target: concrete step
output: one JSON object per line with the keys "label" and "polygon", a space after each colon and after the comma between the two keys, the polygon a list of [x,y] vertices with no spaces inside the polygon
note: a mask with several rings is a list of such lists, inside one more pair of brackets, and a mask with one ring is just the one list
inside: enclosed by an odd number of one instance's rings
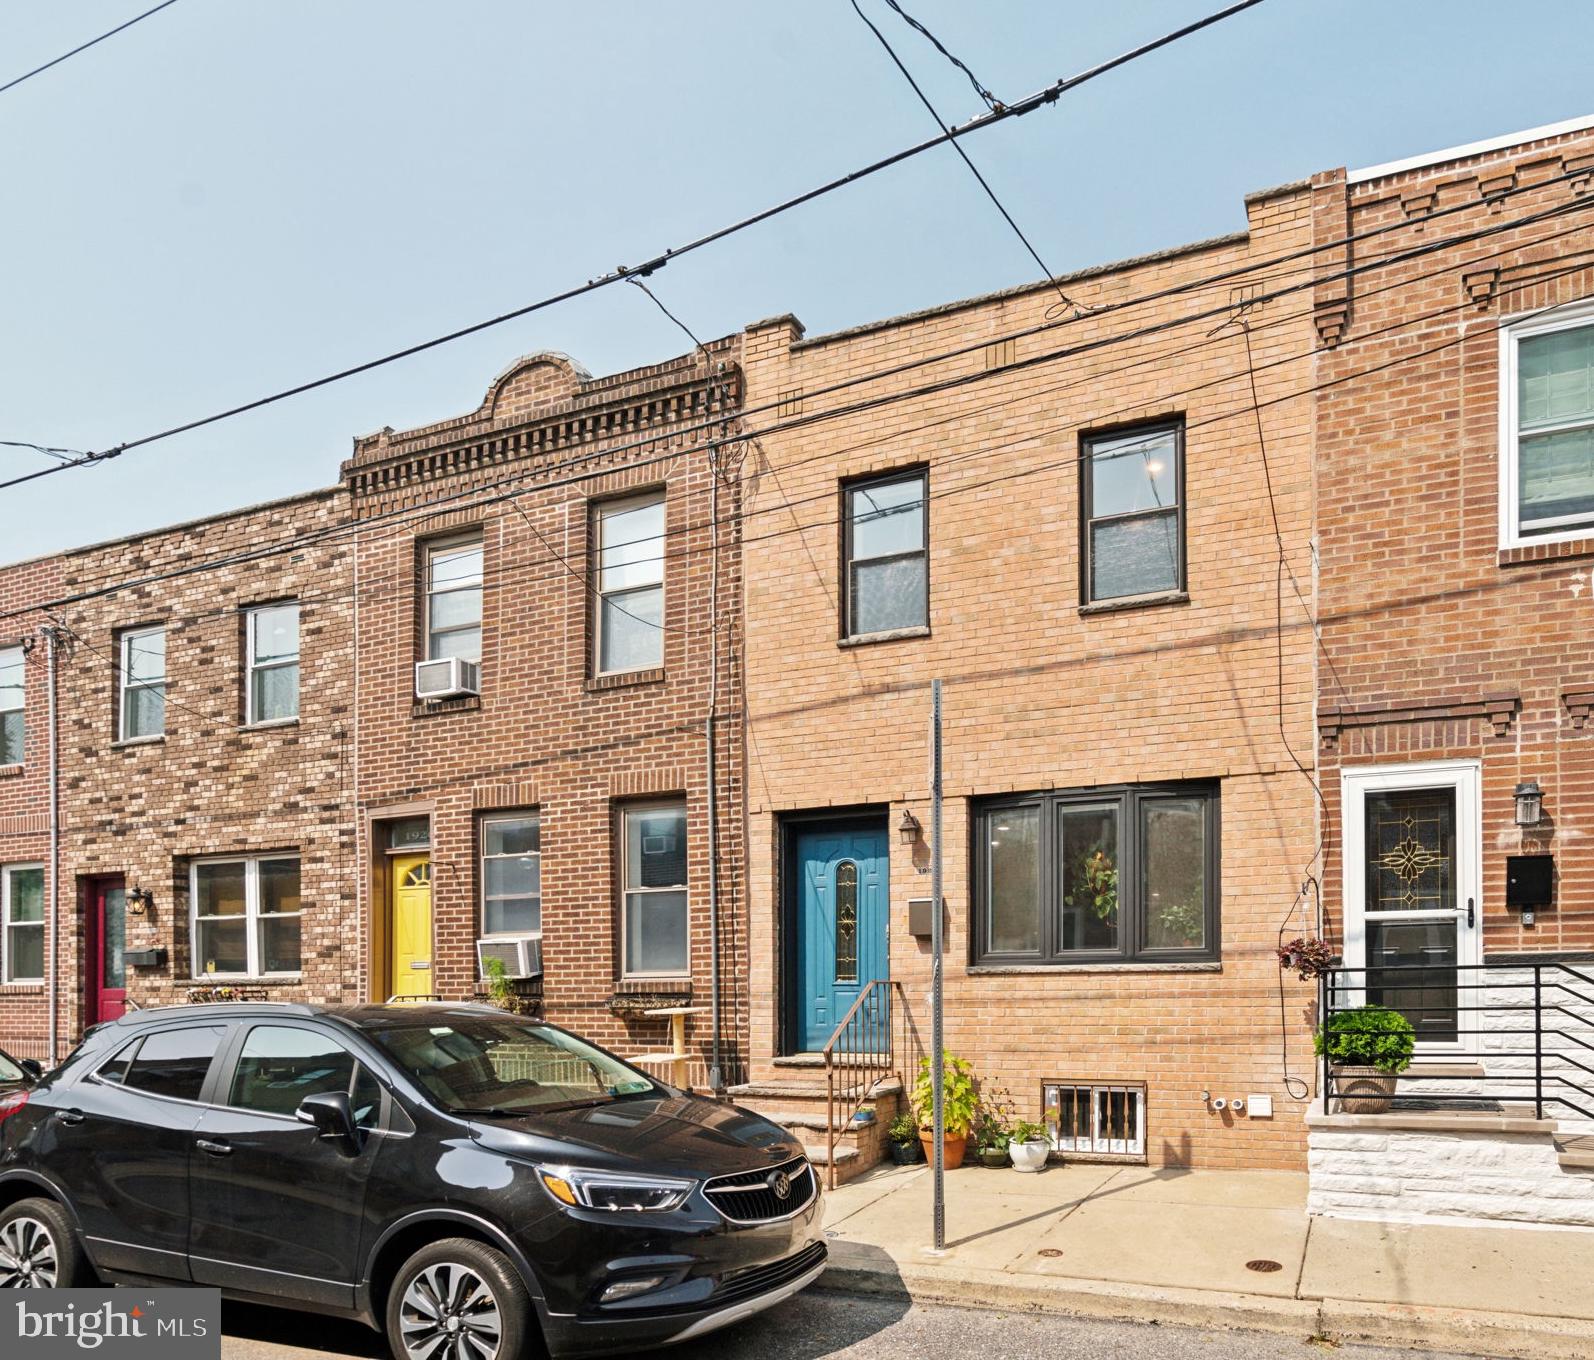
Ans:
{"label": "concrete step", "polygon": [[[838,1145],[835,1150],[835,1164],[838,1169],[849,1168],[860,1160],[861,1155],[857,1147]],[[823,1142],[815,1145],[805,1145],[805,1154],[810,1162],[817,1166],[830,1166],[828,1151]]]}
{"label": "concrete step", "polygon": [[797,1131],[815,1130],[821,1133],[829,1126],[834,1127],[838,1135],[843,1135],[857,1127],[849,1111],[842,1111],[834,1121],[828,1121],[822,1109],[802,1111],[761,1109],[759,1113],[765,1118],[790,1130]]}
{"label": "concrete step", "polygon": [[[778,1056],[771,1059],[771,1066],[782,1069],[818,1069],[822,1071],[824,1067],[824,1055],[820,1053],[805,1053]],[[889,1055],[879,1054],[867,1055],[837,1055],[838,1066],[845,1066],[849,1061],[855,1064],[861,1061],[874,1065],[883,1066],[890,1062]]]}
{"label": "concrete step", "polygon": [[[761,1099],[816,1100],[823,1103],[827,1096],[827,1086],[821,1075],[818,1079],[784,1078],[762,1079],[729,1088],[728,1093],[733,1100]],[[902,1083],[894,1078],[886,1078],[874,1084],[865,1099],[873,1099],[902,1093]]]}
{"label": "concrete step", "polygon": [[1583,1171],[1594,1170],[1594,1136],[1556,1136],[1555,1144],[1561,1169],[1567,1171]]}

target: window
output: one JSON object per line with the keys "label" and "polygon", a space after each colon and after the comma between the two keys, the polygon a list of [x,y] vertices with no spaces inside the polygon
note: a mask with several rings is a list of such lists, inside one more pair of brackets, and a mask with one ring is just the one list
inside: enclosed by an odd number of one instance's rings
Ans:
{"label": "window", "polygon": [[431,544],[425,552],[426,620],[426,658],[432,660],[456,657],[475,662],[481,659],[482,588],[483,582],[483,549],[480,539]]}
{"label": "window", "polygon": [[[121,1079],[122,1086],[152,1094],[190,1101],[199,1100],[211,1062],[225,1032],[225,1026],[205,1026],[162,1031],[146,1036]],[[102,1070],[102,1079],[115,1080]]]}
{"label": "window", "polygon": [[1082,545],[1082,601],[1088,603],[1180,592],[1184,589],[1183,498],[1183,423],[1084,437],[1081,462]]}
{"label": "window", "polygon": [[1043,1085],[1044,1118],[1053,1150],[1105,1157],[1143,1157],[1145,1152],[1145,1087],[1138,1085],[1079,1085],[1068,1083]]}
{"label": "window", "polygon": [[596,671],[601,674],[655,668],[663,665],[663,604],[665,503],[661,492],[647,498],[600,504],[595,507],[595,537],[598,572],[596,619]]}
{"label": "window", "polygon": [[299,709],[299,607],[296,602],[252,608],[247,614],[247,722],[252,725],[285,721],[297,718]]}
{"label": "window", "polygon": [[10,865],[0,868],[0,920],[3,924],[3,938],[0,942],[0,978],[5,982],[42,982],[44,978],[44,871],[41,865]]}
{"label": "window", "polygon": [[1045,964],[1216,959],[1218,955],[1218,792],[1212,787],[1141,786],[1027,796],[984,805],[975,818],[976,902],[974,957],[980,963]]}
{"label": "window", "polygon": [[193,968],[195,976],[263,976],[299,973],[301,963],[300,940],[300,862],[288,856],[198,861],[191,868],[191,896]]}
{"label": "window", "polygon": [[234,1071],[226,1104],[230,1107],[292,1118],[302,1101],[311,1095],[340,1092],[349,1095],[357,1126],[370,1128],[380,1115],[381,1087],[349,1050],[330,1037],[299,1027],[260,1025],[248,1032]]}
{"label": "window", "polygon": [[1594,325],[1590,321],[1593,304],[1572,313],[1564,309],[1501,330],[1501,441],[1502,547],[1571,538],[1594,533]]}
{"label": "window", "polygon": [[24,758],[25,730],[25,653],[21,647],[0,649],[0,766],[22,763]]}
{"label": "window", "polygon": [[157,627],[126,632],[122,635],[120,645],[120,739],[126,741],[144,739],[162,735],[164,731],[166,680],[166,641],[164,628]]}
{"label": "window", "polygon": [[683,804],[629,807],[622,811],[623,902],[622,923],[624,973],[628,975],[657,975],[684,976],[689,972],[686,846],[686,811]]}
{"label": "window", "polygon": [[537,814],[487,818],[482,822],[482,932],[484,936],[539,934],[541,929],[540,866],[540,824]]}
{"label": "window", "polygon": [[928,626],[927,475],[921,471],[847,485],[844,489],[844,636],[854,637]]}

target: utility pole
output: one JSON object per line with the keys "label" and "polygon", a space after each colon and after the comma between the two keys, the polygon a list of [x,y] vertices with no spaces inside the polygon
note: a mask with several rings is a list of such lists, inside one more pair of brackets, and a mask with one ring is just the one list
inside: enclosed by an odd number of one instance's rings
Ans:
{"label": "utility pole", "polygon": [[933,1248],[937,1253],[945,1250],[944,1148],[943,972],[942,803],[942,681],[935,678],[932,682],[930,750],[931,800],[930,848],[931,854],[931,1000],[932,1022],[931,1061],[933,1104]]}

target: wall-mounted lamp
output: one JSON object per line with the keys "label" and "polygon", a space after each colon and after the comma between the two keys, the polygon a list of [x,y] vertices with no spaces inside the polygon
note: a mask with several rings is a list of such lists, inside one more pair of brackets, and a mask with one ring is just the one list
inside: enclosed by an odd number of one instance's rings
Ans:
{"label": "wall-mounted lamp", "polygon": [[152,891],[135,887],[127,892],[126,899],[128,910],[130,914],[142,916],[153,907],[154,901]]}
{"label": "wall-mounted lamp", "polygon": [[912,846],[917,843],[921,829],[921,824],[911,811],[905,808],[898,826],[899,842],[905,846]]}
{"label": "wall-mounted lamp", "polygon": [[1514,791],[1516,824],[1521,827],[1537,826],[1542,821],[1542,792],[1536,781],[1526,781],[1517,783]]}

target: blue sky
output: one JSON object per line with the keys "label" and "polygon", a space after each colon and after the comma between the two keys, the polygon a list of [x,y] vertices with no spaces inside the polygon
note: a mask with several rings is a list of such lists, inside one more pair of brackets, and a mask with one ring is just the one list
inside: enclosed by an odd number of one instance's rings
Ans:
{"label": "blue sky", "polygon": [[[932,133],[930,120],[846,1],[560,4],[505,0],[182,0],[171,8],[0,97],[0,231],[6,274],[0,321],[0,436],[96,450],[491,315],[651,254]],[[1594,112],[1586,80],[1594,8],[1569,0],[1274,0],[970,140],[967,147],[1053,269],[1064,271],[1242,228],[1244,193],[1337,165],[1364,165]],[[518,353],[560,348],[600,374],[681,353],[684,339],[634,288],[616,287],[341,385],[84,469],[1,492],[0,562],[332,483],[355,434],[440,420],[475,407],[491,377]],[[791,310],[815,333],[1025,281],[1038,272],[949,149],[942,149],[667,267],[654,281],[661,298],[703,338]],[[1139,0],[1131,4],[908,0],[908,5],[1000,96],[1014,98],[1218,7],[1217,0]],[[0,6],[0,83],[148,7],[144,0],[78,0]],[[949,119],[980,109],[969,84],[878,0],[862,0]],[[41,465],[38,454],[0,448],[6,475]]]}

